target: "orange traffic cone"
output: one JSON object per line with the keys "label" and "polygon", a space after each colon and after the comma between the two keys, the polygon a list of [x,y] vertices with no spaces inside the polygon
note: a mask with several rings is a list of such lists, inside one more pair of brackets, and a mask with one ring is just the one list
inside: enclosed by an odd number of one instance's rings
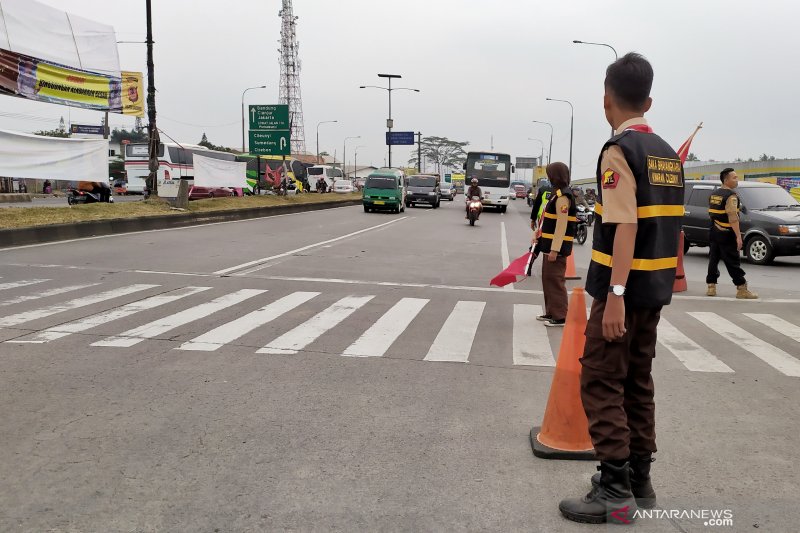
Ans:
{"label": "orange traffic cone", "polygon": [[570,254],[567,258],[567,264],[566,268],[565,279],[570,280],[579,280],[582,278],[577,275],[574,260],[574,255]]}
{"label": "orange traffic cone", "polygon": [[679,245],[677,257],[677,264],[676,275],[673,286],[673,293],[687,291],[688,288],[685,273],[683,261],[685,236],[683,230],[680,233]]}
{"label": "orange traffic cone", "polygon": [[534,455],[541,458],[556,459],[589,460],[595,459],[594,449],[588,431],[588,422],[583,407],[580,395],[580,382],[581,366],[579,359],[583,353],[585,341],[584,332],[587,322],[584,292],[583,288],[574,288],[569,305],[568,314],[542,425],[531,430],[530,439]]}

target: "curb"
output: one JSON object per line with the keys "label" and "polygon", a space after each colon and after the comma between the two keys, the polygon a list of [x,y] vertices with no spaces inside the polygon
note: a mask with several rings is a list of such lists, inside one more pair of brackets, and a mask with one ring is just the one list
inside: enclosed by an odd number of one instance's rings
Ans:
{"label": "curb", "polygon": [[32,202],[32,195],[28,193],[0,193],[0,203],[11,203]]}
{"label": "curb", "polygon": [[321,210],[339,207],[361,205],[361,199],[344,201],[261,207],[200,213],[148,216],[150,217],[112,219],[22,228],[0,229],[0,249],[10,247],[117,234],[194,226],[212,223],[234,221]]}

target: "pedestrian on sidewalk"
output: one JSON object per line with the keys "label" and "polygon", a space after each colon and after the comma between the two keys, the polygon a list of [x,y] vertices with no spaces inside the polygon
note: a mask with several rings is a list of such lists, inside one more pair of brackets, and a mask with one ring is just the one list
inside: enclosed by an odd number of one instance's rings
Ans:
{"label": "pedestrian on sidewalk", "polygon": [[570,174],[568,166],[562,162],[548,164],[546,171],[554,192],[545,207],[541,224],[541,232],[535,231],[533,244],[539,244],[539,253],[543,256],[542,271],[542,280],[545,308],[545,314],[536,318],[549,327],[561,327],[565,326],[568,307],[568,299],[565,275],[568,257],[572,252],[572,246],[576,228],[576,202],[570,187]]}
{"label": "pedestrian on sidewalk", "polygon": [[615,133],[603,146],[596,171],[598,191],[596,207],[597,221],[586,287],[593,300],[586,330],[581,375],[581,398],[589,425],[589,432],[600,466],[600,473],[592,478],[592,488],[585,497],[562,500],[558,508],[566,518],[574,521],[596,523],[630,523],[638,506],[647,507],[655,506],[655,496],[650,479],[651,455],[656,452],[654,387],[651,372],[661,307],[670,303],[675,276],[681,220],[684,192],[682,164],[676,152],[647,125],[644,115],[650,108],[653,70],[649,62],[639,54],[629,53],[612,63],[606,70],[604,104],[605,114]]}
{"label": "pedestrian on sidewalk", "polygon": [[706,295],[712,297],[717,295],[716,286],[720,273],[717,267],[721,258],[737,289],[736,298],[741,299],[757,299],[758,295],[752,292],[748,288],[744,272],[740,264],[740,252],[743,246],[738,214],[741,208],[739,197],[734,191],[738,186],[738,176],[733,168],[725,168],[720,174],[721,186],[714,190],[709,198],[709,207],[708,211],[711,219],[709,264],[706,281],[708,286]]}

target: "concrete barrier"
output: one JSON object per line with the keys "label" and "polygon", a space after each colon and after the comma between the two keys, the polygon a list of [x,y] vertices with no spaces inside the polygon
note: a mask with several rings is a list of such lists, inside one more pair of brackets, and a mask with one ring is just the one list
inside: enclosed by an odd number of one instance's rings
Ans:
{"label": "concrete barrier", "polygon": [[0,193],[0,203],[8,203],[31,202],[32,200],[32,195],[27,193]]}
{"label": "concrete barrier", "polygon": [[116,234],[193,226],[212,223],[243,220],[357,205],[361,205],[361,199],[344,201],[335,201],[306,204],[292,204],[210,212],[152,216],[146,217],[113,219],[22,228],[0,229],[0,248]]}

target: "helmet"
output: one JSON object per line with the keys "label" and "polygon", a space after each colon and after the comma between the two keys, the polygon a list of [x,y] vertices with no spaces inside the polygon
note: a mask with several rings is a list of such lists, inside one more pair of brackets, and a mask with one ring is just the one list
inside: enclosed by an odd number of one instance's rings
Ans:
{"label": "helmet", "polygon": [[478,183],[478,182],[477,178],[472,178],[471,180],[471,184],[473,185],[477,185]]}

